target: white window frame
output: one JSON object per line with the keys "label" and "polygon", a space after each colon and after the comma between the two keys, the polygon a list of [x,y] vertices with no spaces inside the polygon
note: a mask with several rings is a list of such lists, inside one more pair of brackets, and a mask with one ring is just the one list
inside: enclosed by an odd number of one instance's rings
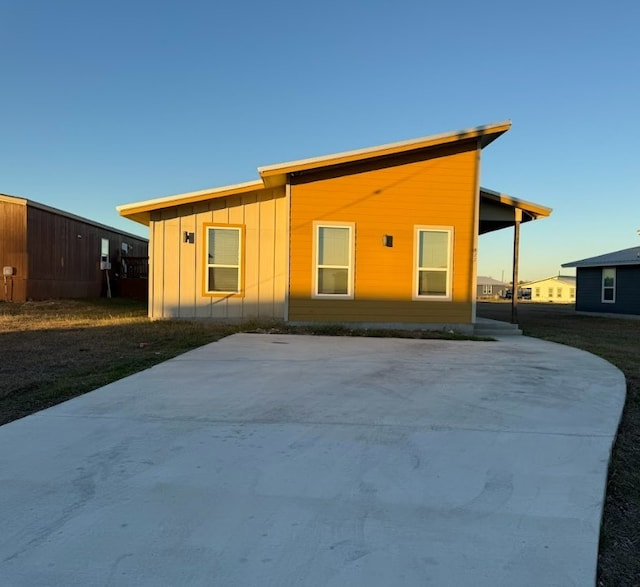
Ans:
{"label": "white window frame", "polygon": [[490,295],[493,293],[492,289],[492,285],[483,285],[483,295]]}
{"label": "white window frame", "polygon": [[[616,302],[617,273],[616,268],[614,267],[603,267],[601,274],[601,303],[610,304],[615,304]],[[605,271],[613,271],[613,286],[605,286]],[[605,299],[605,290],[612,290],[613,296],[611,300]]]}
{"label": "white window frame", "polygon": [[[205,264],[204,291],[205,295],[216,296],[242,295],[243,289],[243,241],[244,233],[242,225],[208,224],[205,227],[205,249],[204,254]],[[238,257],[237,264],[232,265],[228,264],[223,264],[209,263],[209,230],[232,230],[238,232]],[[209,289],[209,269],[218,267],[238,268],[238,281],[236,290],[213,290]]]}
{"label": "white window frame", "polygon": [[[453,255],[454,233],[453,227],[447,226],[416,225],[414,229],[413,293],[412,299],[423,301],[440,301],[447,302],[452,300],[453,262]],[[420,234],[423,232],[440,232],[448,234],[448,265],[446,269],[425,267],[419,267],[420,255]],[[434,270],[446,272],[446,290],[445,295],[427,295],[419,293],[420,275],[420,270]]]}
{"label": "white window frame", "polygon": [[[336,222],[313,221],[313,238],[312,299],[354,299],[354,278],[355,272],[354,268],[355,252],[355,223],[351,222]],[[325,293],[318,293],[319,284],[318,275],[319,269],[335,268],[344,270],[345,266],[332,266],[319,264],[319,236],[321,228],[347,228],[349,232],[349,255],[348,264],[346,268],[348,272],[347,277],[347,294]]]}

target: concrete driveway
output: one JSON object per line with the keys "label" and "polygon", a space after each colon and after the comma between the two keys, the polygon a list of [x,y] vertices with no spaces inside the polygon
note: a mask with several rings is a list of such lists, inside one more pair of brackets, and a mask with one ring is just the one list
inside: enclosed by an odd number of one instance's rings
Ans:
{"label": "concrete driveway", "polygon": [[506,337],[494,343],[240,334],[206,346],[81,397],[0,428],[0,583],[4,586],[278,586],[586,586],[594,583],[600,517],[609,455],[625,397],[625,377],[609,363],[585,352],[525,337]]}

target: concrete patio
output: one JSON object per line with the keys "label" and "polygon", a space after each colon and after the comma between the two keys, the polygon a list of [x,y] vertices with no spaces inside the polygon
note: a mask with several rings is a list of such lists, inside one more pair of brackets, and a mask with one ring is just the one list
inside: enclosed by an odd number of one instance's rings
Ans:
{"label": "concrete patio", "polygon": [[625,397],[624,375],[604,360],[575,349],[522,336],[502,338],[495,342],[446,341],[238,334],[206,346],[78,398],[0,428],[0,583],[11,587],[66,586],[369,586],[582,586],[594,584],[599,527],[609,456]]}

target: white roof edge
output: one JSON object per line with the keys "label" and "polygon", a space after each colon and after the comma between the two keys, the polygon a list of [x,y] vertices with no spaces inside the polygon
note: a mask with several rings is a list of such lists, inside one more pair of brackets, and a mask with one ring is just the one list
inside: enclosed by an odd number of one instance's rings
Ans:
{"label": "white roof edge", "polygon": [[372,147],[363,148],[313,157],[262,166],[258,167],[258,171],[260,175],[266,172],[273,171],[294,166],[321,163],[334,159],[361,155],[374,154],[378,151],[397,148],[407,147],[427,141],[435,141],[462,136],[466,134],[477,133],[485,129],[489,129],[506,125],[511,123],[509,119],[501,121],[460,130],[447,132],[431,135],[427,135],[422,137],[384,144]]}
{"label": "white roof edge", "polygon": [[252,189],[261,189],[265,187],[262,179],[222,186],[190,192],[182,193],[133,203],[116,206],[116,210],[120,213],[127,210],[137,208],[143,206],[150,206],[158,204],[165,204],[176,200],[193,198],[210,194],[215,194],[228,191],[249,191]]}

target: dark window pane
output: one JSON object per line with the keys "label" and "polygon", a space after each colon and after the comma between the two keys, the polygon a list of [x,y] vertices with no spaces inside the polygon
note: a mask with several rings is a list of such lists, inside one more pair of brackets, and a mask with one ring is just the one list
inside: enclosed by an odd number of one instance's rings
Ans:
{"label": "dark window pane", "polygon": [[419,271],[419,295],[446,296],[447,272],[439,271]]}
{"label": "dark window pane", "polygon": [[318,270],[318,294],[348,294],[348,270],[346,269],[322,268]]}
{"label": "dark window pane", "polygon": [[208,291],[229,292],[235,292],[239,291],[238,282],[239,273],[238,268],[216,267],[210,267],[208,274]]}

